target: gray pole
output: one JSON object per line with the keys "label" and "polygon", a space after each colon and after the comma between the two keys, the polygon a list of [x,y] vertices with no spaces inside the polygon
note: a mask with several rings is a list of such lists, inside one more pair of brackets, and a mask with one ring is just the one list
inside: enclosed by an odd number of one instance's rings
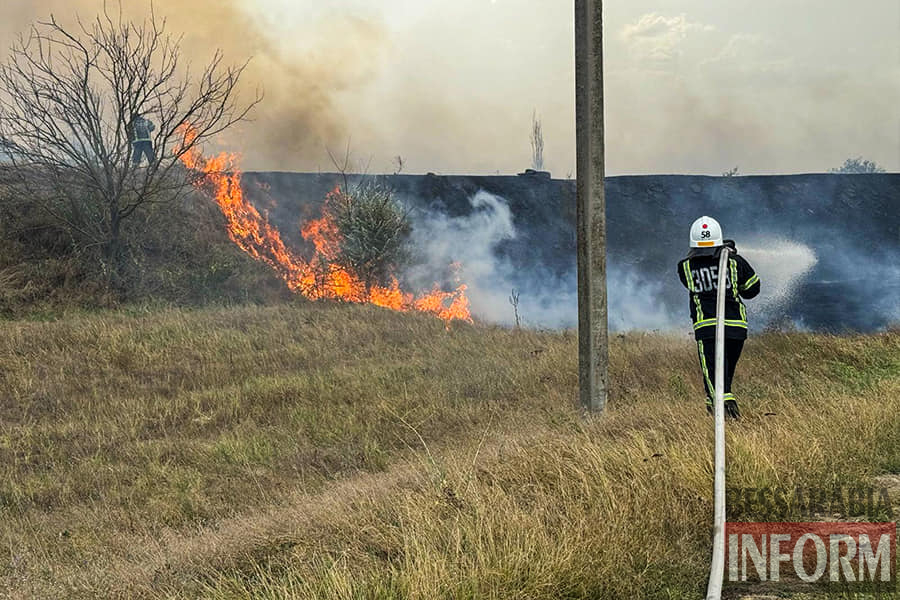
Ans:
{"label": "gray pole", "polygon": [[605,200],[604,191],[604,132],[602,26],[602,0],[575,0],[576,122],[577,165],[577,246],[578,280],[579,384],[581,405],[590,412],[601,412],[606,404],[608,376],[608,338],[607,315]]}

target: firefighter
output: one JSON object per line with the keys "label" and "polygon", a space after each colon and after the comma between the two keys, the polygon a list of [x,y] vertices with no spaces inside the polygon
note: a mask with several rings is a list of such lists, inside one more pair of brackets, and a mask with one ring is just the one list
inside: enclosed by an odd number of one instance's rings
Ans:
{"label": "firefighter", "polygon": [[738,404],[731,390],[733,376],[748,332],[746,310],[742,299],[749,299],[757,296],[760,290],[759,278],[749,263],[737,253],[735,243],[731,240],[723,240],[721,227],[715,219],[704,216],[694,222],[690,231],[690,250],[687,257],[678,263],[678,277],[689,292],[690,311],[707,398],[707,411],[712,414],[713,408],[715,373],[715,341],[718,274],[720,252],[725,245],[731,248],[726,277],[724,372],[724,400],[725,416],[730,419],[740,419]]}
{"label": "firefighter", "polygon": [[146,156],[149,165],[154,163],[156,159],[155,153],[153,148],[151,135],[155,128],[153,122],[143,116],[145,115],[139,113],[132,121],[131,125],[132,147],[132,159],[135,166],[139,165],[143,156]]}

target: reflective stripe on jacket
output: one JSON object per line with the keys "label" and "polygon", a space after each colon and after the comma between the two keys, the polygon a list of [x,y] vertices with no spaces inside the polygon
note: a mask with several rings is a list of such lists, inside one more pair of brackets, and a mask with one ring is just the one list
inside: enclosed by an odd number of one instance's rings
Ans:
{"label": "reflective stripe on jacket", "polygon": [[[719,256],[717,251],[715,254],[688,257],[678,263],[678,277],[690,294],[689,302],[690,312],[696,339],[713,339],[715,335]],[[725,278],[725,283],[729,288],[726,292],[725,313],[726,337],[736,339],[746,339],[748,326],[746,310],[742,298],[753,298],[760,292],[760,279],[747,260],[733,252],[728,261],[728,271]]]}
{"label": "reflective stripe on jacket", "polygon": [[151,141],[151,132],[155,129],[155,125],[148,119],[141,117],[137,117],[133,122],[133,142],[147,141]]}

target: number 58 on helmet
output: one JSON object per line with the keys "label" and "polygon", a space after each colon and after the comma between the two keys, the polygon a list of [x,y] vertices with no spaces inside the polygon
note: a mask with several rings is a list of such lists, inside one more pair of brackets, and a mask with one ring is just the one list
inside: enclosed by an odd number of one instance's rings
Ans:
{"label": "number 58 on helmet", "polygon": [[706,216],[702,216],[693,223],[690,230],[690,248],[713,248],[723,245],[723,237],[720,224],[713,218]]}

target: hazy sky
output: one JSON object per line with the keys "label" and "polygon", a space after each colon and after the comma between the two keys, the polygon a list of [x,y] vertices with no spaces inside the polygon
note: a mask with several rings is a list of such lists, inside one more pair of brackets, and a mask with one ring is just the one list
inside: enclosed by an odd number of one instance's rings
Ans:
{"label": "hazy sky", "polygon": [[[558,178],[574,172],[574,67],[572,0],[248,0],[179,2],[162,0],[160,10],[181,14],[172,24],[190,31],[187,39],[193,54],[221,45],[235,61],[252,52],[255,63],[247,82],[262,85],[267,95],[255,122],[224,138],[222,144],[243,151],[248,167],[301,170],[330,169],[324,146],[339,147],[350,141],[356,158],[371,162],[370,171],[391,171],[392,156],[402,155],[406,172],[471,173],[513,173],[530,165],[529,131],[532,111],[536,109],[544,124],[546,165]],[[727,0],[622,0],[605,2],[607,168],[609,173],[720,173],[737,165],[742,173],[822,172],[857,154],[900,172],[900,3],[896,0]],[[59,14],[99,6],[98,0],[23,2],[6,0],[0,11],[7,31],[52,8]],[[193,12],[216,14],[215,28]]]}

